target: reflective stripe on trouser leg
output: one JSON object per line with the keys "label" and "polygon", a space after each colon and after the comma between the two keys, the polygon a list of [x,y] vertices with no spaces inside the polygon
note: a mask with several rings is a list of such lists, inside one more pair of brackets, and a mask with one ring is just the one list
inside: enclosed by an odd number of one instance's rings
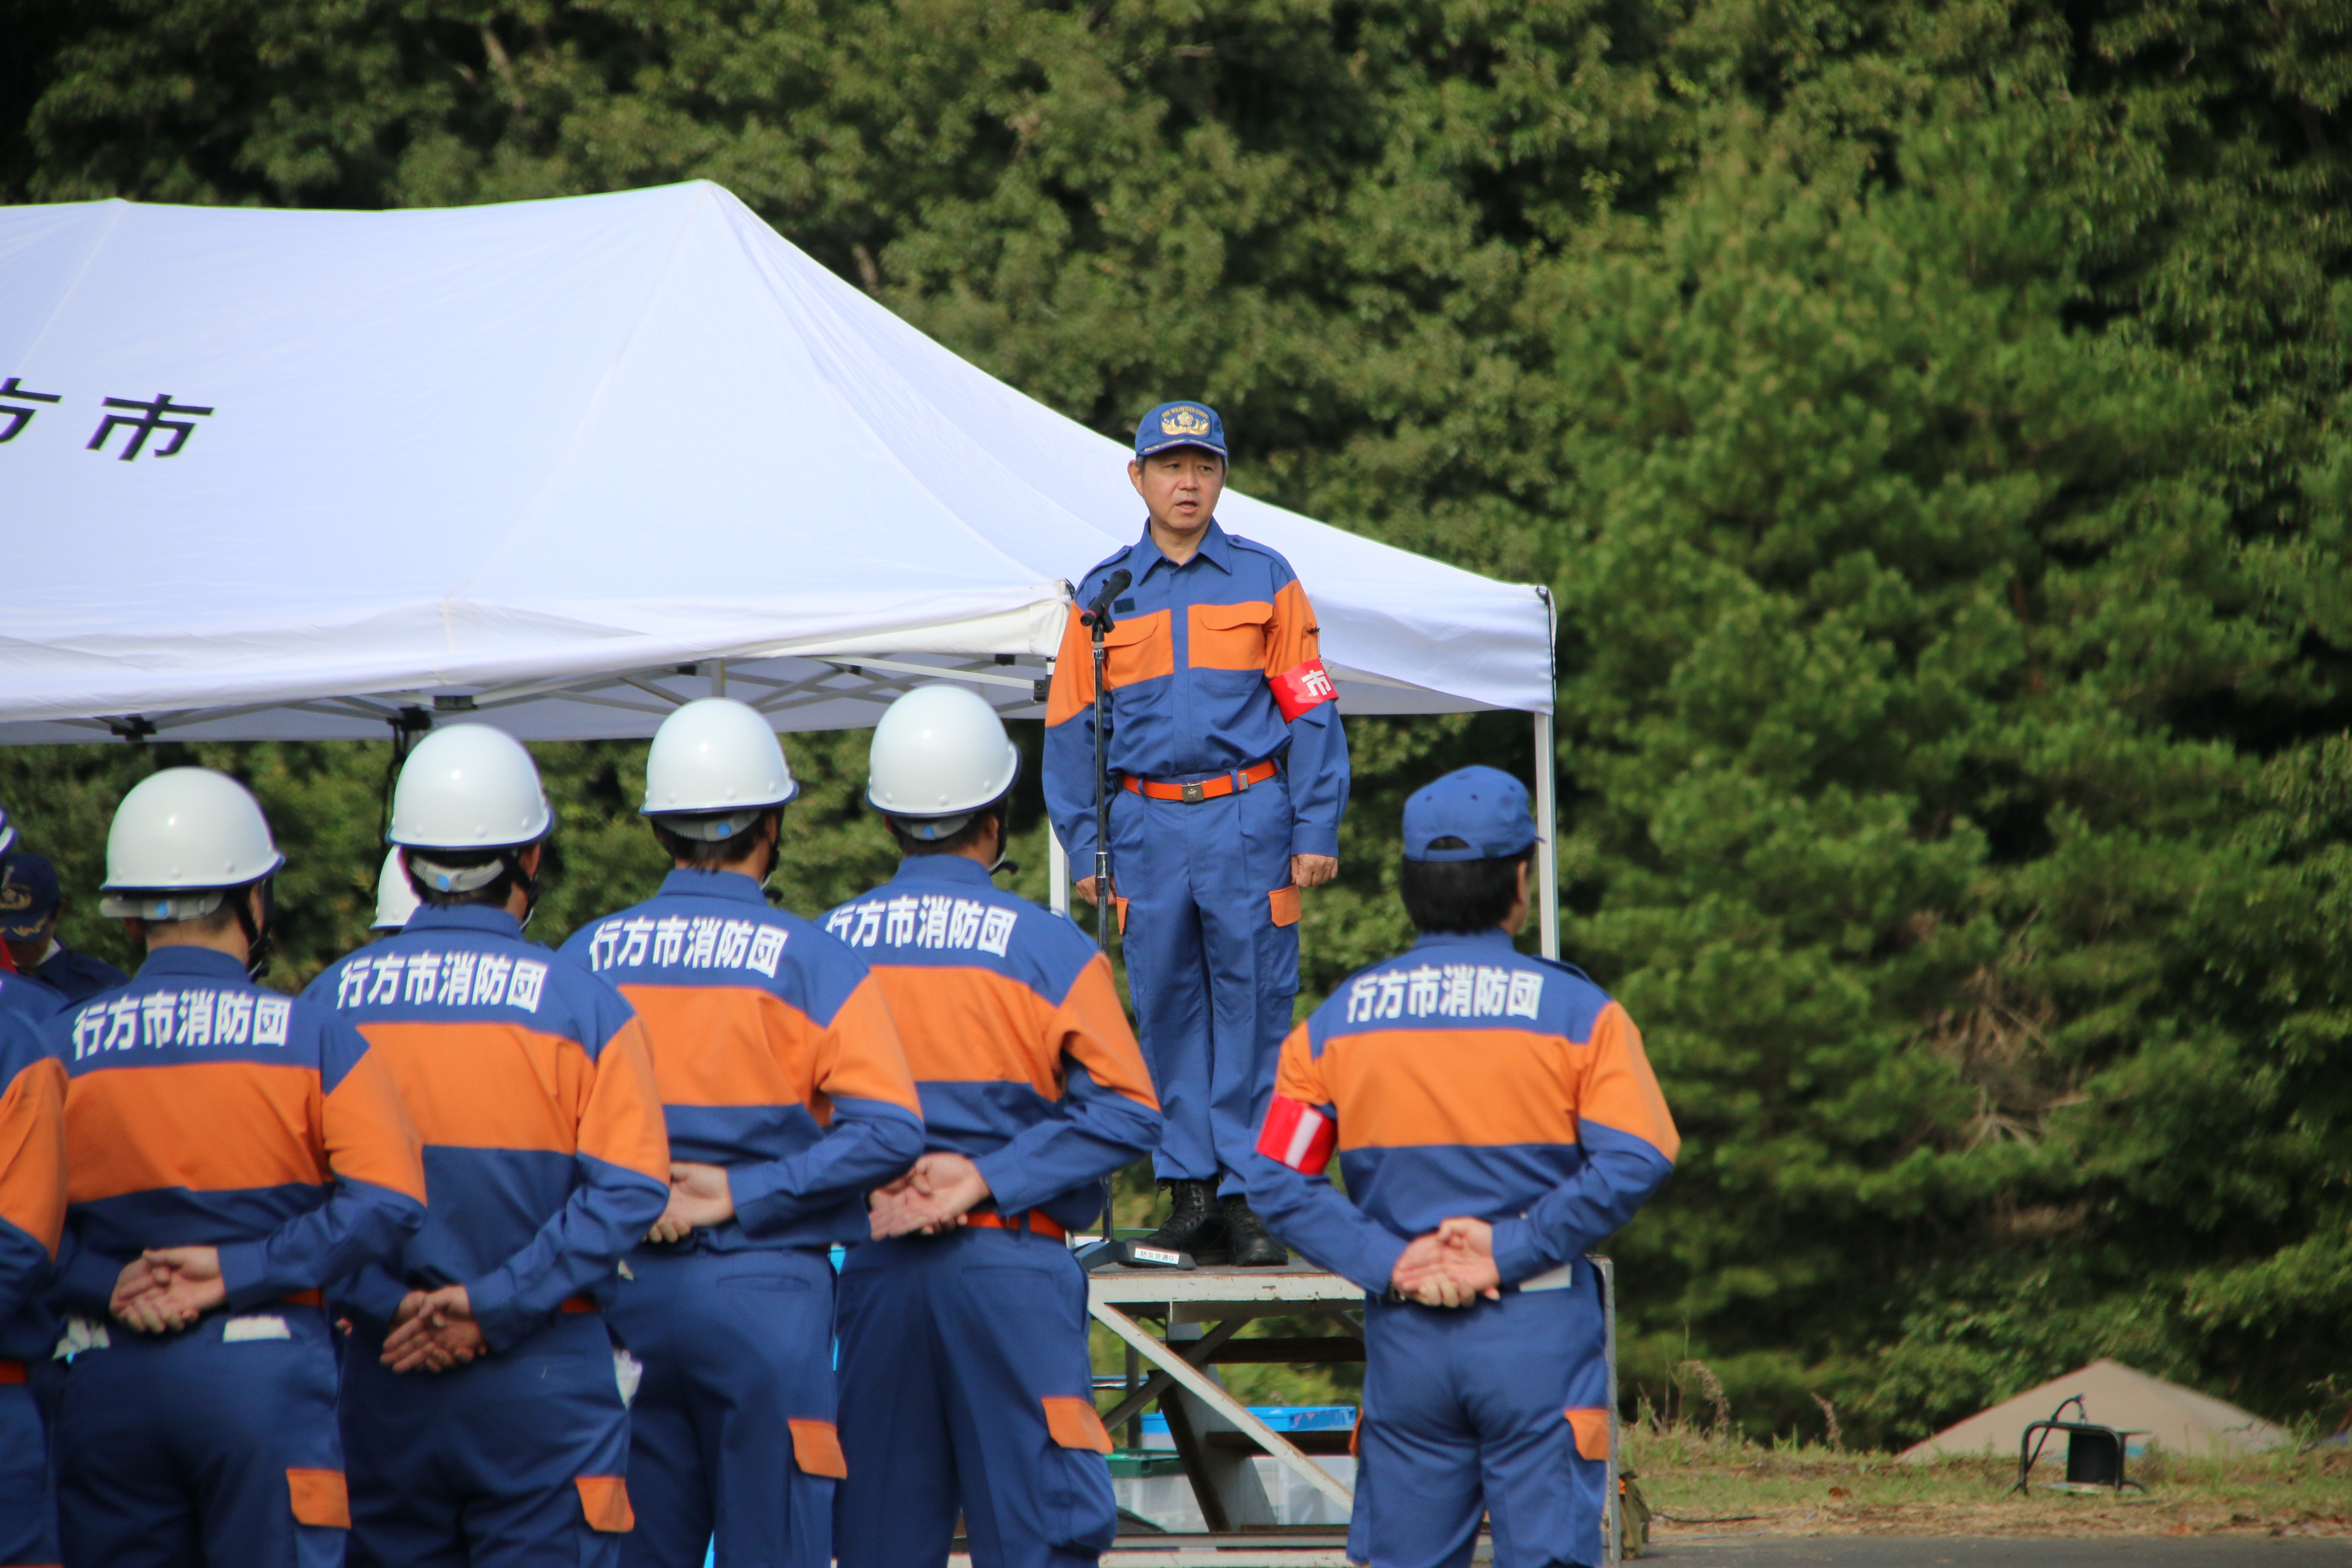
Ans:
{"label": "reflective stripe on trouser leg", "polygon": [[1274,925],[1268,895],[1288,882],[1292,819],[1286,778],[1279,776],[1247,791],[1198,803],[1156,801],[1121,791],[1113,804],[1112,832],[1115,873],[1121,894],[1129,900],[1123,950],[1141,1039],[1162,1105],[1166,1131],[1153,1164],[1162,1179],[1213,1179],[1219,1169],[1234,1170],[1255,1140],[1297,989],[1297,928]]}
{"label": "reflective stripe on trouser leg", "polygon": [[54,1564],[60,1562],[44,1424],[32,1388],[23,1384],[0,1385],[0,1568]]}
{"label": "reflective stripe on trouser leg", "polygon": [[833,1363],[834,1273],[824,1255],[803,1249],[751,1249],[723,1253],[640,1247],[633,1254],[611,1315],[615,1331],[646,1369],[630,1413],[629,1488],[636,1528],[622,1541],[623,1568],[699,1568],[715,1534],[719,1560],[733,1568],[824,1568],[830,1558],[834,1481],[797,1468],[790,1419],[833,1420],[835,1396]]}
{"label": "reflective stripe on trouser leg", "polygon": [[1046,1398],[1092,1404],[1083,1275],[1062,1244],[1014,1232],[967,1230],[939,1238],[910,1237],[854,1248],[843,1269],[841,1325],[844,1446],[850,1476],[839,1493],[837,1548],[841,1568],[938,1568],[960,1506],[976,1568],[1080,1568],[1096,1561],[1116,1536],[1117,1510],[1106,1460],[1098,1451],[1058,1442],[1048,1424]]}
{"label": "reflective stripe on trouser leg", "polygon": [[1601,1403],[1601,1306],[1592,1270],[1580,1262],[1570,1289],[1507,1295],[1500,1300],[1452,1310],[1375,1300],[1366,1316],[1367,1363],[1356,1513],[1350,1526],[1350,1557],[1379,1568],[1459,1568],[1469,1561],[1481,1512],[1492,1519],[1496,1568],[1598,1563],[1603,1462],[1579,1458],[1566,1410]]}
{"label": "reflective stripe on trouser leg", "polygon": [[381,1364],[382,1336],[362,1329],[345,1349],[341,1413],[353,1522],[350,1562],[356,1568],[617,1568],[621,1533],[591,1527],[578,1486],[579,1477],[624,1477],[629,1447],[626,1418],[614,1374],[611,1339],[602,1314],[566,1315],[506,1352],[445,1373],[395,1374]]}
{"label": "reflective stripe on trouser leg", "polygon": [[288,1471],[343,1469],[337,1431],[335,1356],[323,1314],[316,1308],[279,1308],[260,1315],[284,1323],[287,1338],[224,1341],[225,1316],[207,1319],[183,1334],[150,1337],[116,1328],[111,1347],[79,1354],[68,1376],[58,1425],[60,1531],[65,1561],[116,1568],[197,1568],[208,1563],[270,1568],[339,1568],[345,1562],[345,1530],[301,1523],[294,1515]]}

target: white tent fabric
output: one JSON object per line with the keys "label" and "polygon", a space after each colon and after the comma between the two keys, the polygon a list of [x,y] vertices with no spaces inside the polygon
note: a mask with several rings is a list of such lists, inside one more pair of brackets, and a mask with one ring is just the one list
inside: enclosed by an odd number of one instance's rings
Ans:
{"label": "white tent fabric", "polygon": [[[1140,531],[1121,448],[968,365],[800,253],[720,187],[698,183],[616,195],[472,208],[362,214],[93,204],[0,209],[0,488],[6,614],[0,620],[0,743],[91,739],[152,725],[178,738],[381,738],[398,708],[471,709],[532,740],[646,734],[674,702],[724,682],[790,730],[870,724],[890,694],[931,667],[964,669],[1011,712],[1031,714],[1066,613],[1065,583]],[[1348,711],[1551,710],[1550,610],[1540,590],[1493,582],[1233,494],[1220,510],[1226,527],[1285,552],[1308,585]]]}
{"label": "white tent fabric", "polygon": [[[2070,1407],[2064,1419],[2085,1421],[2131,1434],[2126,1445],[2135,1455],[2151,1442],[2174,1454],[2201,1457],[2262,1451],[2289,1440],[2284,1429],[2227,1403],[2139,1372],[2116,1361],[2103,1359],[1993,1406],[1903,1452],[1902,1460],[1984,1452],[2015,1457],[2027,1425],[2050,1418],[2062,1402],[2075,1394],[2083,1397],[2082,1414]],[[2063,1434],[2055,1434],[2044,1447],[2038,1466],[2065,1463]]]}

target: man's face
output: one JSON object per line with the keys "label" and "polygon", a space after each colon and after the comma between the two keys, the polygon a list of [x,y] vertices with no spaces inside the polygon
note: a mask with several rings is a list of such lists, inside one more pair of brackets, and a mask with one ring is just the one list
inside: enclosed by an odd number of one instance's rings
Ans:
{"label": "man's face", "polygon": [[1129,462],[1130,479],[1155,524],[1180,536],[1199,532],[1213,517],[1225,482],[1226,468],[1223,458],[1202,447],[1180,447]]}
{"label": "man's face", "polygon": [[39,963],[46,954],[56,928],[61,909],[46,920],[34,935],[26,938],[5,937],[5,944],[19,971],[27,973]]}

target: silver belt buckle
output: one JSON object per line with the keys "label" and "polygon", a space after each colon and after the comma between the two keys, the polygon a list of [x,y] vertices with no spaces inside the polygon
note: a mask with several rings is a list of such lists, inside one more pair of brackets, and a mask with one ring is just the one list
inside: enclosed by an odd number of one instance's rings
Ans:
{"label": "silver belt buckle", "polygon": [[1181,798],[1184,803],[1191,804],[1201,803],[1204,798],[1202,782],[1185,783],[1181,785]]}

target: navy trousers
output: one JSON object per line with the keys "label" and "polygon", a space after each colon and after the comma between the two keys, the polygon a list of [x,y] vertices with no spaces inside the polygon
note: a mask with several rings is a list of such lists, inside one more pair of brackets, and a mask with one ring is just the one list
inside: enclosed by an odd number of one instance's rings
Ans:
{"label": "navy trousers", "polygon": [[1094,1563],[1117,1535],[1117,1509],[1105,1456],[1109,1441],[1094,1413],[1083,1272],[1061,1242],[1015,1232],[967,1228],[939,1237],[909,1237],[853,1247],[841,1275],[841,1435],[848,1472],[836,1502],[835,1550],[841,1568],[940,1568],[961,1512],[975,1568],[1075,1568]]}
{"label": "navy trousers", "polygon": [[824,1568],[831,1557],[835,1478],[839,1469],[832,1340],[835,1278],[824,1253],[803,1249],[716,1252],[647,1247],[633,1252],[614,1313],[614,1329],[646,1370],[631,1410],[630,1490],[637,1524],[622,1547],[624,1568],[699,1568],[714,1541],[718,1568]]}
{"label": "navy trousers", "polygon": [[336,1422],[336,1356],[323,1313],[315,1307],[279,1306],[254,1315],[209,1315],[184,1332],[152,1337],[110,1323],[110,1346],[77,1354],[66,1379],[58,1424],[58,1508],[64,1562],[77,1568],[340,1568],[345,1560],[343,1462]]}
{"label": "navy trousers", "polygon": [[350,1472],[352,1564],[374,1568],[616,1568],[626,1521],[627,1419],[615,1375],[614,1350],[604,1317],[593,1312],[559,1317],[552,1325],[508,1351],[446,1372],[394,1373],[381,1363],[382,1337],[364,1329],[353,1335],[345,1354],[341,1424]]}
{"label": "navy trousers", "polygon": [[1517,1291],[1460,1310],[1373,1300],[1367,1306],[1363,1413],[1349,1557],[1375,1568],[1463,1568],[1470,1562],[1482,1513],[1491,1520],[1495,1568],[1548,1568],[1553,1564],[1594,1564],[1601,1561],[1601,1510],[1606,1475],[1606,1394],[1602,1312],[1597,1276],[1580,1258],[1565,1289]]}
{"label": "navy trousers", "polygon": [[0,1568],[47,1568],[60,1563],[45,1417],[30,1386],[26,1383],[0,1384]]}
{"label": "navy trousers", "polygon": [[[1294,819],[1284,773],[1246,790],[1200,803],[1160,801],[1118,789],[1111,811],[1112,874],[1125,906],[1122,946],[1139,1034],[1166,1121],[1153,1166],[1161,1179],[1212,1180],[1244,1169],[1271,1092],[1280,1044],[1290,1029],[1298,980],[1297,896],[1289,875]],[[1244,1190],[1237,1177],[1226,1184],[1232,1194]]]}

